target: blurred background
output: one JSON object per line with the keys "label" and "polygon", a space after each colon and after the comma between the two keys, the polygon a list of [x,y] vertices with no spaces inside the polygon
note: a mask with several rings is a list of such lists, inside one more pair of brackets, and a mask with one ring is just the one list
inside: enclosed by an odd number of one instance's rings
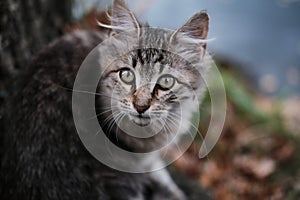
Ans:
{"label": "blurred background", "polygon": [[[250,1],[224,0],[128,0],[127,2],[141,20],[155,27],[174,29],[179,27],[196,12],[205,9],[211,17],[209,37],[214,40],[208,43],[208,50],[213,56],[220,70],[224,80],[228,103],[226,122],[220,139],[212,153],[206,159],[198,160],[198,153],[201,142],[200,135],[185,154],[173,166],[197,181],[216,199],[300,199],[300,21],[300,0],[254,0]],[[112,1],[104,0],[54,0],[50,1],[38,0],[1,0],[0,7],[0,109],[2,109],[6,99],[13,87],[11,81],[20,73],[25,70],[30,58],[50,42],[62,35],[78,29],[102,29],[96,25],[96,19],[105,23],[109,23],[104,11],[110,7]],[[210,118],[210,100],[208,95],[201,108],[201,120],[198,132],[205,134]]]}

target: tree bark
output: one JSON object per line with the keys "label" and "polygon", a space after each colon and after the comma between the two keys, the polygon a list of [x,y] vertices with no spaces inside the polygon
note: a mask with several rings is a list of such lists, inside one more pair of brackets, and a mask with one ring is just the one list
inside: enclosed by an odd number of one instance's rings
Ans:
{"label": "tree bark", "polygon": [[[42,48],[52,40],[63,34],[64,25],[72,20],[72,8],[73,0],[0,0],[0,141],[2,141],[2,133],[4,130],[4,120],[3,118],[5,106],[5,102],[12,91],[14,91],[14,80],[17,74],[25,70],[26,69],[30,59],[33,56]],[[0,147],[0,159],[1,157],[2,151]]]}
{"label": "tree bark", "polygon": [[45,45],[55,38],[56,38],[63,34],[63,29],[65,24],[71,21],[72,8],[73,0],[25,0],[27,1],[19,0],[1,0],[0,5],[0,81],[0,98],[3,99],[7,90],[7,80],[14,77],[14,75],[25,69],[30,58],[36,53]]}

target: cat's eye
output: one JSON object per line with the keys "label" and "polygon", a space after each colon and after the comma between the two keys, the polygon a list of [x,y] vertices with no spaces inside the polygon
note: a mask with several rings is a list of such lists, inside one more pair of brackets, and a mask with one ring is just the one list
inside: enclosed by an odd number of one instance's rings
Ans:
{"label": "cat's eye", "polygon": [[159,79],[157,83],[159,85],[160,89],[164,90],[168,90],[172,88],[174,86],[175,82],[175,78],[169,75],[165,75],[167,76],[164,76],[160,78]]}
{"label": "cat's eye", "polygon": [[121,70],[119,73],[120,78],[124,83],[129,84],[133,84],[134,80],[135,82],[135,77],[134,73],[131,70],[127,69],[123,69],[125,70]]}

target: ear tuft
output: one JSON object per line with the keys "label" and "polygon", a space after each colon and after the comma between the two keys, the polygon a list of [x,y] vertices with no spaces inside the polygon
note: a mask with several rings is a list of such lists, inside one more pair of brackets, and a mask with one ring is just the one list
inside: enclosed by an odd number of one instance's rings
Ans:
{"label": "ear tuft", "polygon": [[206,39],[206,38],[208,34],[209,26],[209,17],[206,11],[205,10],[198,13],[197,13],[188,20],[178,31],[192,38],[197,39]]}

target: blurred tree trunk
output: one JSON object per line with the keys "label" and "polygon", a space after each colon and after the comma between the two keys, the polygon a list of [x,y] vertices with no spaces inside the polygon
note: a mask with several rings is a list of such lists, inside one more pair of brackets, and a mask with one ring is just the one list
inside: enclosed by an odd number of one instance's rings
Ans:
{"label": "blurred tree trunk", "polygon": [[[71,15],[73,0],[0,0],[0,141],[2,141],[3,119],[4,103],[8,95],[13,89],[13,84],[15,76],[20,72],[25,70],[31,57],[37,53],[44,46],[52,40],[63,34],[64,25],[71,21]],[[0,158],[1,156],[1,148],[0,150]]]}
{"label": "blurred tree trunk", "polygon": [[0,98],[4,96],[6,91],[5,91],[7,80],[13,78],[15,74],[25,69],[31,56],[38,52],[41,48],[55,38],[63,34],[63,28],[66,23],[71,21],[72,0],[7,0],[1,0],[0,3]]}

